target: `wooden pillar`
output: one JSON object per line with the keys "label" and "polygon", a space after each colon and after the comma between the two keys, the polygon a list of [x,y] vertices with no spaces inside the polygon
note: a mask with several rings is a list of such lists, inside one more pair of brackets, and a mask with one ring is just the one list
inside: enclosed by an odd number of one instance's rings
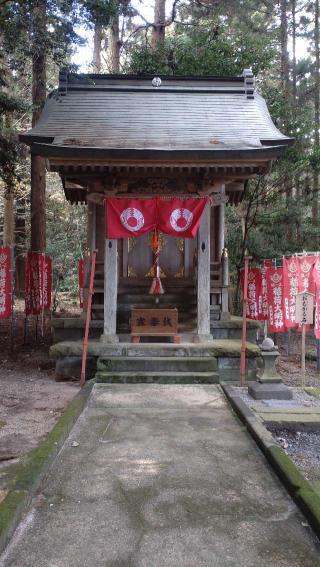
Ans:
{"label": "wooden pillar", "polygon": [[118,243],[116,239],[107,239],[105,241],[104,266],[104,331],[101,337],[101,342],[112,343],[118,342],[118,337],[116,333],[117,304],[118,278],[118,262],[117,253]]}
{"label": "wooden pillar", "polygon": [[31,194],[30,198],[31,216],[31,250],[37,252],[44,252],[46,248],[46,185],[46,167],[44,158],[36,154],[32,153],[31,156]]}
{"label": "wooden pillar", "polygon": [[[221,261],[221,257],[223,250],[225,246],[225,203],[223,202],[219,205],[219,212],[218,235],[218,261]],[[225,186],[223,183],[221,186],[221,194],[222,200],[224,200],[225,196]]]}
{"label": "wooden pillar", "polygon": [[207,202],[202,218],[198,234],[198,257],[197,290],[198,315],[197,320],[197,330],[196,341],[199,342],[212,340],[212,336],[210,333],[210,213],[210,204]]}

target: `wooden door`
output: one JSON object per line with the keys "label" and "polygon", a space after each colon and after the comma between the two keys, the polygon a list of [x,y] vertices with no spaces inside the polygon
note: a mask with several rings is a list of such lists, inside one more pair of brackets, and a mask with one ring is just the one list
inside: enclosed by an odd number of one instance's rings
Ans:
{"label": "wooden door", "polygon": [[[186,240],[165,235],[160,233],[159,239],[160,247],[160,259],[161,277],[170,278],[193,278],[194,255],[196,248],[196,240]],[[152,233],[123,240],[123,276],[131,278],[153,277],[153,258],[152,241],[153,235]]]}

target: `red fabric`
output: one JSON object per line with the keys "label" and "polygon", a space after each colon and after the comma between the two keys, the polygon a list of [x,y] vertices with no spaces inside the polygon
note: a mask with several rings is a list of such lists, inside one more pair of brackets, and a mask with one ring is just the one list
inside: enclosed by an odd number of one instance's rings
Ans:
{"label": "red fabric", "polygon": [[148,199],[106,198],[106,214],[107,238],[125,238],[140,235],[153,230],[156,228],[156,213],[157,203],[156,199]]}
{"label": "red fabric", "polygon": [[[248,273],[247,300],[247,315],[248,319],[258,320],[262,320],[265,318],[263,314],[263,303],[262,274],[260,268],[249,268]],[[243,294],[244,278],[244,270],[242,270],[240,276],[241,282],[242,292]]]}
{"label": "red fabric", "polygon": [[282,332],[286,330],[284,322],[283,305],[283,268],[274,268],[268,267],[266,270],[267,290],[268,306],[268,328],[270,332]]}
{"label": "red fabric", "polygon": [[207,198],[195,199],[190,198],[182,200],[182,199],[175,198],[168,200],[159,199],[158,212],[158,229],[164,233],[175,237],[192,238],[196,236],[203,212],[208,200]]}
{"label": "red fabric", "polygon": [[106,214],[107,238],[125,238],[140,235],[156,229],[172,236],[187,238],[195,238],[204,208],[208,200],[207,198],[195,199],[173,199],[167,200],[156,197],[151,199],[128,199],[106,198]]}
{"label": "red fabric", "polygon": [[84,263],[82,257],[79,261],[78,268],[78,274],[79,292],[79,296],[80,308],[83,308],[83,298],[84,278]]}
{"label": "red fabric", "polygon": [[10,274],[11,266],[11,254],[10,247],[6,247],[4,248],[0,248],[0,319],[10,318],[11,314],[11,272]]}
{"label": "red fabric", "polygon": [[267,268],[265,265],[261,268],[261,290],[262,310],[262,315],[261,320],[267,320],[268,318],[268,307],[267,286],[267,280],[266,276]]}
{"label": "red fabric", "polygon": [[26,315],[39,315],[43,309],[50,309],[51,305],[52,279],[52,260],[50,257],[40,253],[34,252],[28,252],[26,262],[25,293],[25,309]]}
{"label": "red fabric", "polygon": [[283,295],[284,317],[284,321],[287,328],[292,328],[297,326],[295,315],[296,309],[296,295],[301,287],[302,283],[301,279],[300,260],[298,257],[283,258]]}
{"label": "red fabric", "polygon": [[26,260],[25,294],[25,307],[26,315],[39,315],[41,311],[40,298],[40,277],[39,254],[36,252],[28,252]]}
{"label": "red fabric", "polygon": [[316,256],[304,256],[298,258],[300,270],[299,292],[307,291],[314,294],[314,282],[312,277],[313,271],[313,267],[316,260]]}
{"label": "red fabric", "polygon": [[315,314],[314,329],[315,337],[320,340],[320,258],[317,258],[313,270],[313,280],[315,284]]}
{"label": "red fabric", "polygon": [[52,258],[46,255],[44,256],[43,271],[43,295],[44,309],[51,309],[52,287]]}

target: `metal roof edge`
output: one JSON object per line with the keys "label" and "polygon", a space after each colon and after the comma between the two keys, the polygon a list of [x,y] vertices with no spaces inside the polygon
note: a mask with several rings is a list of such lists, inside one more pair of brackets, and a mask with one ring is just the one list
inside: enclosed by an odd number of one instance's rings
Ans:
{"label": "metal roof edge", "polygon": [[56,158],[60,157],[64,158],[109,159],[121,159],[136,160],[147,159],[160,160],[167,159],[171,160],[188,159],[194,161],[201,161],[207,159],[240,159],[253,158],[270,160],[279,157],[285,153],[287,145],[279,143],[279,145],[267,147],[238,149],[186,150],[136,149],[119,149],[99,148],[72,146],[57,146],[50,144],[34,142],[31,146],[31,153],[38,154],[50,158]]}
{"label": "metal roof edge", "polygon": [[289,147],[293,145],[295,141],[295,138],[293,137],[288,137],[284,135],[282,135],[284,136],[278,139],[260,139],[261,144],[264,146],[275,146],[279,145],[279,141],[283,142]]}

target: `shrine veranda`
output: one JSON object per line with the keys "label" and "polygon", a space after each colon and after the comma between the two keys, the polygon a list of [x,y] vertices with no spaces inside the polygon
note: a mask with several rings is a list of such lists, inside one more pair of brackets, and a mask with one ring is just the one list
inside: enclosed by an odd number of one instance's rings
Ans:
{"label": "shrine veranda", "polygon": [[[40,119],[34,128],[19,137],[30,146],[33,155],[45,157],[48,170],[59,173],[67,200],[75,205],[87,204],[87,245],[89,251],[98,250],[91,317],[89,355],[93,362],[93,372],[104,381],[128,381],[135,373],[136,381],[144,381],[148,373],[159,381],[179,381],[183,374],[189,374],[190,381],[216,382],[222,377],[237,378],[240,354],[241,320],[230,315],[228,297],[228,258],[225,246],[225,207],[236,205],[241,201],[246,182],[268,171],[273,161],[285,153],[292,140],[281,133],[273,124],[264,100],[256,91],[251,70],[245,70],[243,75],[235,77],[160,77],[161,81],[152,82],[153,76],[113,75],[80,75],[61,72],[58,90],[49,95]],[[107,197],[145,199],[155,198],[208,198],[196,238],[175,237],[159,233],[159,273],[165,294],[156,296],[149,293],[154,275],[154,253],[151,233],[129,238],[107,239],[105,222],[105,201]],[[57,318],[52,320],[55,343],[51,349],[60,366],[79,363],[87,307],[90,260],[85,263],[83,314],[78,318]],[[134,309],[177,309],[179,344],[173,344],[171,336],[143,336],[139,345],[133,345],[130,321]],[[253,360],[260,354],[253,343],[248,349],[248,373],[255,377]],[[248,340],[254,340],[258,323],[251,321],[248,326]]]}

